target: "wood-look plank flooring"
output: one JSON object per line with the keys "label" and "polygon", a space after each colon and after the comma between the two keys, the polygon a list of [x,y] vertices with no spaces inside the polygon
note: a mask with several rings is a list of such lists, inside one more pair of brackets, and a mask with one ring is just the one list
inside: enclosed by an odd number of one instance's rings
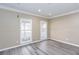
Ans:
{"label": "wood-look plank flooring", "polygon": [[[50,40],[46,40],[38,43],[31,44],[24,46],[12,49],[0,52],[0,55],[78,55],[78,53],[73,50],[66,48],[65,48],[58,43],[58,42]],[[66,46],[65,45],[65,47],[66,47]]]}

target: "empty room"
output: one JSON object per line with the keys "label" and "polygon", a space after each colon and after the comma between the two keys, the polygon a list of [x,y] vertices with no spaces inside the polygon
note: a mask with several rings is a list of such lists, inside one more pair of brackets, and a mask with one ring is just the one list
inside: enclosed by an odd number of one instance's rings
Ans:
{"label": "empty room", "polygon": [[79,3],[0,3],[0,55],[79,55]]}

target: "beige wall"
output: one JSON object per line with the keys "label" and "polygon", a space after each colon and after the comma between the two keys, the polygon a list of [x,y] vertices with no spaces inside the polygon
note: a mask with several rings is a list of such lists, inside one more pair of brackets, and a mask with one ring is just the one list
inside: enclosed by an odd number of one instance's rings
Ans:
{"label": "beige wall", "polygon": [[[46,19],[38,17],[28,15],[15,12],[10,11],[6,10],[0,9],[0,49],[2,49],[15,46],[20,45],[20,18],[32,19],[33,23],[32,25],[33,29],[33,34],[32,32],[33,38],[32,37],[33,41],[40,40],[40,20],[43,20],[48,21]],[[17,17],[18,13],[20,16],[18,19]]]}
{"label": "beige wall", "polygon": [[49,34],[50,34],[50,38],[53,39],[66,42],[74,44],[79,44],[79,13],[76,13],[71,15],[65,16],[64,16],[52,19],[50,22],[50,26],[49,24],[50,28],[49,26],[50,31]]}
{"label": "beige wall", "polygon": [[[33,22],[32,27],[33,27],[32,30],[33,30],[32,34],[33,36],[32,37],[33,41],[40,40],[40,20],[44,20],[48,22],[48,37],[52,39],[63,41],[76,44],[79,44],[79,13],[71,14],[73,15],[64,16],[56,18],[53,19],[48,21],[47,19],[42,18],[28,15],[20,13],[10,11],[6,10],[0,9],[0,49],[2,49],[14,46],[20,45],[20,18],[32,19]],[[18,15],[21,17],[17,18],[17,16]]]}

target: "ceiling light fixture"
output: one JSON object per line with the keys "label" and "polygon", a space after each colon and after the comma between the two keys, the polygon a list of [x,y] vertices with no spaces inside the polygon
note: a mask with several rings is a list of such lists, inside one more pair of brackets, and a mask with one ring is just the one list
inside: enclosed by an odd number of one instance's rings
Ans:
{"label": "ceiling light fixture", "polygon": [[40,8],[39,10],[38,8],[38,12],[41,12]]}

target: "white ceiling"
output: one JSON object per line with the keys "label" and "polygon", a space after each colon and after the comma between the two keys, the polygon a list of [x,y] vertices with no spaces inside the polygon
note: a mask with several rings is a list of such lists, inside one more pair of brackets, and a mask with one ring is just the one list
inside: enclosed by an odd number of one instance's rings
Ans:
{"label": "white ceiling", "polygon": [[[50,18],[54,16],[60,15],[64,13],[67,13],[72,11],[79,10],[79,4],[77,3],[0,3],[0,5],[11,8],[19,10],[26,12],[32,13],[33,14],[42,16]],[[42,11],[38,12],[39,8],[41,10]]]}

